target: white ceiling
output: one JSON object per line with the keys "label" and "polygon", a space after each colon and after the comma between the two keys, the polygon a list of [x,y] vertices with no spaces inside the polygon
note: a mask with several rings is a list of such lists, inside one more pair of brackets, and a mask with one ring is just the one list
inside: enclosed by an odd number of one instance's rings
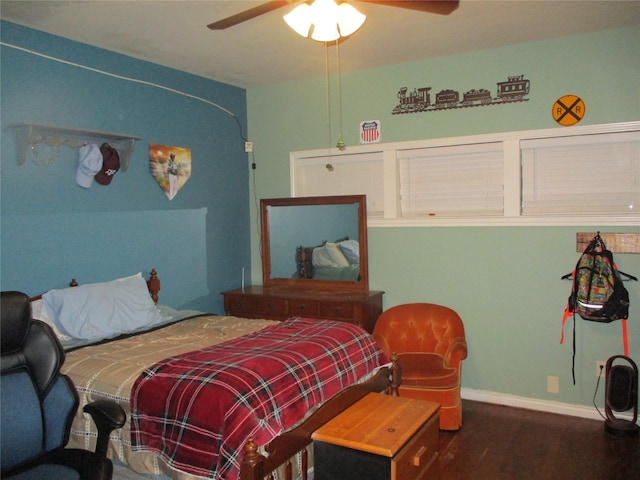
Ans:
{"label": "white ceiling", "polygon": [[[264,2],[239,0],[165,1],[142,1],[97,0],[87,1],[0,0],[0,18],[60,36],[240,87],[246,88],[325,75],[325,49],[323,44],[300,37],[285,24],[281,17],[293,7],[286,7],[222,31],[208,30],[207,24]],[[448,17],[352,0],[352,4],[369,17],[362,29],[339,46],[342,72],[425,59],[632,25],[640,24],[640,1],[604,0],[566,0],[554,1],[532,0],[461,0],[460,7]]]}

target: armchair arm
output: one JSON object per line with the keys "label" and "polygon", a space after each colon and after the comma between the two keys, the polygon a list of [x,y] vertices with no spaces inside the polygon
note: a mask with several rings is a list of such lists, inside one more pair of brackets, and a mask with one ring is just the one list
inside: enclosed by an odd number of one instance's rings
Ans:
{"label": "armchair arm", "polygon": [[467,346],[465,338],[456,338],[451,344],[447,350],[444,357],[445,364],[450,367],[459,368],[460,362],[467,357]]}
{"label": "armchair arm", "polygon": [[110,434],[113,430],[124,426],[126,419],[126,414],[123,408],[114,401],[106,400],[98,400],[84,406],[83,412],[90,414],[98,430],[98,435],[95,452],[101,456],[106,457],[107,448]]}

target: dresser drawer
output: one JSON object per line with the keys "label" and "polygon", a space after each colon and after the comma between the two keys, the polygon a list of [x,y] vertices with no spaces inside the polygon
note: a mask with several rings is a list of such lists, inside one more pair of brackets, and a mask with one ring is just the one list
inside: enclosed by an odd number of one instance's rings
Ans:
{"label": "dresser drawer", "polygon": [[320,314],[322,317],[338,319],[354,320],[356,308],[354,302],[323,302],[320,306]]}
{"label": "dresser drawer", "polygon": [[291,298],[287,300],[288,304],[288,311],[289,315],[294,316],[300,316],[311,317],[318,316],[319,312],[319,306],[317,301],[312,300],[308,299],[303,299]]}
{"label": "dresser drawer", "polygon": [[284,315],[286,311],[286,300],[283,298],[263,296],[245,295],[230,295],[225,298],[225,310],[232,315],[242,316],[249,313],[264,314],[277,314]]}
{"label": "dresser drawer", "polygon": [[257,302],[256,303],[259,312],[266,313],[276,313],[281,314],[286,311],[286,301],[284,298],[272,297],[256,297]]}
{"label": "dresser drawer", "polygon": [[421,428],[411,440],[392,460],[391,473],[391,480],[399,480],[434,479],[438,478],[437,465],[437,461],[439,446],[439,424],[438,415],[436,414]]}
{"label": "dresser drawer", "polygon": [[259,298],[254,296],[230,295],[225,297],[224,301],[225,305],[225,309],[229,314],[236,315],[240,312],[251,311],[258,311],[258,302]]}

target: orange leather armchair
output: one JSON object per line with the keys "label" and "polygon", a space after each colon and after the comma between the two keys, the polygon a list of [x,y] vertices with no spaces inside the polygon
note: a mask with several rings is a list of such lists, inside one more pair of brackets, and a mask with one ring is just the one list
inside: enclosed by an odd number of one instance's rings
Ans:
{"label": "orange leather armchair", "polygon": [[461,361],[467,357],[467,347],[462,320],[454,310],[444,306],[426,303],[413,303],[395,306],[383,312],[376,322],[373,334],[380,347],[389,355],[397,353],[400,366],[402,370],[402,381],[399,391],[400,396],[431,401],[440,404],[440,428],[444,430],[458,430],[462,424],[461,383]]}

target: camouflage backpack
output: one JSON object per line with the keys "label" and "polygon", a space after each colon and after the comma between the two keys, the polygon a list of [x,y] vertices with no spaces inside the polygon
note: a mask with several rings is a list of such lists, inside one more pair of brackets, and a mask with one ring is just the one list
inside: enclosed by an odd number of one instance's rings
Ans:
{"label": "camouflage backpack", "polygon": [[564,326],[568,317],[573,315],[574,319],[573,348],[575,361],[575,318],[577,314],[585,320],[608,323],[617,320],[623,320],[623,343],[626,356],[628,353],[628,343],[626,323],[629,310],[629,293],[623,285],[621,277],[613,258],[613,254],[609,251],[598,233],[590,242],[580,257],[572,274],[573,280],[573,285],[564,314],[562,325],[563,329],[560,343],[564,342]]}

